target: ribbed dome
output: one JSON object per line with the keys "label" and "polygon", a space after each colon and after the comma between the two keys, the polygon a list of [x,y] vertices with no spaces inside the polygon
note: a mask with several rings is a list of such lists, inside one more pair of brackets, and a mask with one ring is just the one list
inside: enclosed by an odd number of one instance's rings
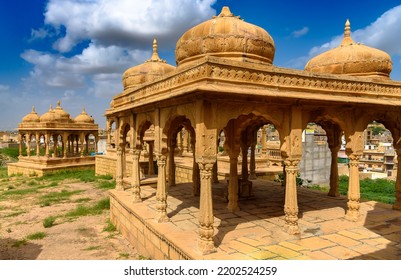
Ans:
{"label": "ribbed dome", "polygon": [[176,45],[175,56],[178,67],[184,63],[209,55],[216,56],[243,61],[262,62],[272,64],[275,52],[275,46],[272,37],[264,29],[244,21],[238,16],[234,16],[230,11],[228,7],[224,7],[218,16],[204,22],[186,31],[178,41]]}
{"label": "ribbed dome", "polygon": [[56,118],[54,111],[52,107],[52,105],[50,105],[50,107],[49,111],[43,114],[40,118],[40,122],[54,122]]}
{"label": "ribbed dome", "polygon": [[57,106],[54,110],[55,116],[56,121],[66,122],[70,122],[71,121],[69,113],[62,109],[60,101],[58,101]]}
{"label": "ribbed dome", "polygon": [[32,111],[30,113],[23,117],[22,121],[25,123],[36,122],[40,122],[40,119],[38,114],[36,113],[35,108],[36,107],[32,106]]}
{"label": "ribbed dome", "polygon": [[386,52],[357,43],[354,42],[350,35],[351,33],[350,22],[347,20],[344,31],[344,37],[340,46],[319,55],[313,58],[306,64],[305,69],[306,70],[316,73],[343,74],[355,76],[363,76],[375,78],[389,78],[389,75],[392,69],[392,62],[390,57]]}
{"label": "ribbed dome", "polygon": [[176,68],[171,65],[166,63],[166,61],[159,58],[157,48],[157,42],[154,38],[153,47],[153,53],[151,58],[144,63],[133,67],[128,69],[123,73],[122,80],[123,85],[125,89],[132,87],[138,86],[143,83],[154,80],[174,70]]}
{"label": "ribbed dome", "polygon": [[86,111],[84,107],[81,113],[81,114],[76,117],[75,117],[74,121],[80,123],[94,123],[94,119],[86,113]]}

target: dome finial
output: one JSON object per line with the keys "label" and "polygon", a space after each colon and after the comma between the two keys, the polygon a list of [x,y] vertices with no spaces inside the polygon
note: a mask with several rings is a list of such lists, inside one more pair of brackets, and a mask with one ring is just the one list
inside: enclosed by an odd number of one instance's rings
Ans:
{"label": "dome finial", "polygon": [[50,106],[49,111],[53,111],[53,107],[51,103]]}
{"label": "dome finial", "polygon": [[61,105],[61,101],[59,99],[57,102],[57,107],[60,107]]}
{"label": "dome finial", "polygon": [[32,113],[36,113],[35,108],[35,106],[32,106]]}
{"label": "dome finial", "polygon": [[231,17],[233,16],[233,12],[232,14],[228,6],[223,6],[223,7],[220,14],[219,13],[219,17]]}
{"label": "dome finial", "polygon": [[345,25],[344,32],[344,36],[342,41],[341,46],[353,44],[354,42],[352,38],[351,37],[351,29],[350,22],[347,18]]}
{"label": "dome finial", "polygon": [[156,38],[154,38],[153,43],[153,52],[152,57],[148,60],[146,61],[157,62],[165,62],[164,60],[160,59],[159,55],[158,54],[158,46]]}

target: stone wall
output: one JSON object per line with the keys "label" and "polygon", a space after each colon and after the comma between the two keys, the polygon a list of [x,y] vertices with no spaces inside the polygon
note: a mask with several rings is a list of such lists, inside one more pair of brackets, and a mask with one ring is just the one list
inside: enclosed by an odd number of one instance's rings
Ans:
{"label": "stone wall", "polygon": [[303,142],[303,150],[302,159],[299,166],[299,170],[301,178],[311,184],[324,184],[328,185],[330,178],[331,158],[331,154],[330,150],[326,141],[315,141],[313,134],[305,134],[305,142]]}
{"label": "stone wall", "polygon": [[9,163],[7,167],[8,167],[8,174],[9,176],[14,175],[21,175],[31,177],[41,177],[47,174],[51,174],[56,172],[68,170],[69,171],[85,170],[90,169],[95,169],[95,165],[93,162],[92,164],[80,165],[61,166],[48,168],[43,168],[39,166],[27,166],[21,165],[17,163]]}
{"label": "stone wall", "polygon": [[[148,258],[160,260],[182,260],[193,259],[177,246],[175,246],[173,241],[169,240],[163,230],[160,231],[156,230],[152,223],[156,223],[153,216],[139,216],[131,210],[130,205],[132,205],[131,199],[128,193],[111,190],[110,193],[110,220],[125,238],[129,241],[131,245],[135,247],[139,255]],[[169,233],[169,223],[157,224],[165,228],[165,233]],[[140,204],[135,204],[135,207],[147,207]]]}

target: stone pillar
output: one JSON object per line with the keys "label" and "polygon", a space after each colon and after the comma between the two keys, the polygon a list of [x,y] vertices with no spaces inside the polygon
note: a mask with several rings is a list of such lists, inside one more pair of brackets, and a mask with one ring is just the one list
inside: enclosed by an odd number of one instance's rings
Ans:
{"label": "stone pillar", "polygon": [[184,130],[183,145],[183,152],[185,153],[189,153],[189,132],[188,130]]}
{"label": "stone pillar", "polygon": [[22,134],[18,134],[19,148],[19,157],[22,157],[23,143],[23,138]]}
{"label": "stone pillar", "polygon": [[285,194],[285,203],[284,207],[285,217],[285,223],[286,221],[285,227],[289,234],[300,234],[298,223],[298,209],[297,194],[296,177],[298,173],[298,169],[299,159],[289,159],[289,158],[284,161],[286,177]]}
{"label": "stone pillar", "polygon": [[360,188],[359,171],[358,166],[359,168],[359,161],[360,155],[352,153],[348,155],[350,161],[349,164],[350,168],[349,173],[348,198],[347,206],[348,206],[346,217],[348,220],[355,221],[359,218],[360,200]]}
{"label": "stone pillar", "polygon": [[248,146],[244,143],[242,143],[241,146],[242,157],[241,168],[241,175],[242,181],[248,181],[248,163],[247,159],[248,151]]}
{"label": "stone pillar", "polygon": [[141,150],[139,149],[133,149],[131,150],[132,156],[132,161],[133,159],[132,166],[132,182],[131,182],[133,197],[133,203],[143,202],[142,201],[140,194],[141,189],[140,188],[140,167],[139,162]]}
{"label": "stone pillar", "polygon": [[212,173],[213,179],[213,183],[219,183],[218,176],[218,166],[217,159],[216,161],[213,165],[213,171],[212,169],[213,175]]}
{"label": "stone pillar", "polygon": [[31,136],[32,135],[28,134],[27,143],[27,156],[30,157],[31,143]]}
{"label": "stone pillar", "polygon": [[255,180],[257,179],[256,172],[256,168],[255,151],[256,143],[253,141],[251,145],[250,165],[250,174],[249,179],[251,180]]}
{"label": "stone pillar", "polygon": [[55,133],[52,137],[53,137],[53,152],[52,156],[53,158],[57,157],[57,151],[58,137]]}
{"label": "stone pillar", "polygon": [[123,172],[122,153],[122,147],[121,145],[117,145],[116,152],[117,159],[116,160],[116,190],[122,191],[124,190],[123,181]]}
{"label": "stone pillar", "polygon": [[106,119],[106,123],[107,135],[106,146],[106,150],[110,149],[111,147],[111,124],[109,119]]}
{"label": "stone pillar", "polygon": [[214,222],[213,206],[212,187],[212,171],[214,162],[208,162],[204,161],[198,163],[200,171],[201,183],[200,201],[199,216],[199,235],[198,248],[203,255],[212,253],[216,251],[213,238],[214,232],[213,224]]}
{"label": "stone pillar", "polygon": [[341,146],[331,146],[330,148],[329,146],[331,153],[331,161],[330,180],[330,189],[328,193],[329,196],[336,197],[340,196],[339,189],[339,185],[338,166],[337,157],[340,147]]}
{"label": "stone pillar", "polygon": [[82,133],[79,138],[80,146],[81,147],[80,152],[80,157],[83,157],[84,155],[84,136]]}
{"label": "stone pillar", "polygon": [[156,219],[159,223],[163,222],[167,222],[169,221],[169,217],[167,215],[167,197],[166,174],[166,156],[164,155],[158,155],[157,163],[158,167],[158,178],[157,182],[156,199],[157,203],[156,207],[158,211],[158,215]]}
{"label": "stone pillar", "polygon": [[47,134],[45,134],[45,155],[48,159],[50,156],[50,136],[47,132]]}
{"label": "stone pillar", "polygon": [[397,155],[398,164],[397,165],[397,170],[396,187],[395,185],[396,191],[396,195],[395,193],[396,198],[393,207],[394,210],[400,210],[401,212],[401,148],[395,148]]}
{"label": "stone pillar", "polygon": [[235,152],[231,151],[227,154],[229,154],[230,162],[230,169],[228,191],[228,207],[227,205],[228,210],[232,212],[236,211],[240,209],[238,205],[238,194],[239,190],[238,181],[238,172],[237,168],[238,162],[238,157],[239,151]]}
{"label": "stone pillar", "polygon": [[175,180],[175,165],[174,158],[176,143],[175,139],[171,139],[170,144],[169,150],[168,167],[168,189],[171,187],[176,185]]}
{"label": "stone pillar", "polygon": [[62,138],[63,144],[63,158],[66,159],[68,155],[68,134],[65,133],[63,136],[63,140]]}
{"label": "stone pillar", "polygon": [[154,148],[154,143],[155,142],[151,141],[146,143],[148,143],[148,150],[149,148],[148,155],[149,164],[148,169],[148,175],[154,175],[154,154],[153,156],[154,151],[153,146]]}
{"label": "stone pillar", "polygon": [[198,163],[196,161],[195,156],[195,152],[193,152],[193,171],[192,175],[193,187],[193,195],[195,196],[199,196],[200,194],[200,171]]}
{"label": "stone pillar", "polygon": [[267,157],[267,141],[266,139],[267,135],[267,131],[266,133],[267,126],[263,126],[262,129],[261,136],[262,156],[263,158]]}
{"label": "stone pillar", "polygon": [[36,143],[36,156],[39,157],[40,155],[40,137],[39,133],[36,133],[35,137]]}

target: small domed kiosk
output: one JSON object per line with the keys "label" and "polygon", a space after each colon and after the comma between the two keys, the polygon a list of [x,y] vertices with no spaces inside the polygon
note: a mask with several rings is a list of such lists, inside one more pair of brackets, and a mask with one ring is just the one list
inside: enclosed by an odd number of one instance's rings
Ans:
{"label": "small domed kiosk", "polygon": [[68,113],[61,106],[60,100],[55,109],[50,105],[49,110],[40,116],[36,112],[34,106],[30,113],[23,117],[22,121],[18,126],[19,154],[19,162],[8,164],[8,174],[22,174],[30,176],[40,176],[61,170],[88,169],[94,169],[95,159],[91,154],[97,152],[98,132],[98,125],[94,123],[93,118],[88,115],[85,110],[73,120]]}

